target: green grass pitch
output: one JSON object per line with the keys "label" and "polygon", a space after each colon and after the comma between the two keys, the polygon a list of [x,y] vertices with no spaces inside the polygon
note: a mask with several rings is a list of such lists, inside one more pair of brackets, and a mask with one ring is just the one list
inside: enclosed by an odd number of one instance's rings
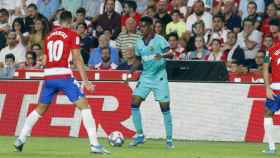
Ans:
{"label": "green grass pitch", "polygon": [[101,139],[101,143],[105,145],[112,153],[109,155],[101,155],[91,154],[89,148],[87,139],[75,138],[52,138],[30,137],[27,144],[26,144],[22,153],[14,152],[13,143],[16,137],[6,137],[0,136],[0,158],[273,158],[280,157],[280,153],[273,155],[264,155],[261,151],[266,148],[266,144],[244,143],[215,142],[189,141],[175,141],[176,148],[169,150],[165,148],[165,142],[162,140],[152,140],[148,139],[145,143],[135,148],[128,148],[127,144],[131,141],[127,139],[122,147],[110,147],[106,139]]}

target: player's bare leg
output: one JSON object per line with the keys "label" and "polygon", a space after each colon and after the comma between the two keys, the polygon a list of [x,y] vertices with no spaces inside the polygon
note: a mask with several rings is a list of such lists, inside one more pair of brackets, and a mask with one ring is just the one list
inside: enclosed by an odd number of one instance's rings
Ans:
{"label": "player's bare leg", "polygon": [[87,99],[83,98],[80,98],[79,100],[75,102],[75,105],[81,110],[82,120],[87,132],[89,139],[91,147],[91,151],[94,153],[103,154],[109,154],[110,152],[106,150],[103,146],[99,144],[97,137],[96,126],[94,118],[88,105],[88,103]]}
{"label": "player's bare leg", "polygon": [[131,107],[132,116],[134,125],[136,130],[136,134],[133,140],[129,145],[129,147],[134,147],[140,144],[144,143],[144,137],[142,125],[142,121],[141,117],[140,106],[143,100],[141,97],[137,96],[133,96],[133,99]]}
{"label": "player's bare leg", "polygon": [[173,131],[172,118],[170,110],[170,102],[159,102],[162,114],[163,114],[164,121],[166,136],[166,144],[167,148],[171,149],[175,147],[173,143]]}
{"label": "player's bare leg", "polygon": [[265,114],[264,123],[265,135],[267,136],[268,140],[268,145],[269,145],[267,150],[265,150],[262,152],[269,154],[275,154],[276,152],[275,141],[274,143],[273,136],[273,121],[272,117],[274,114],[274,113],[270,111],[266,106],[265,109]]}
{"label": "player's bare leg", "polygon": [[47,110],[48,109],[48,105],[40,103],[39,103],[36,108],[36,109],[32,111],[26,119],[23,127],[20,133],[18,138],[17,138],[15,143],[14,146],[16,150],[16,151],[21,152],[23,150],[23,146],[26,142],[27,138],[27,136],[31,134],[30,133],[33,127],[36,123],[44,114]]}

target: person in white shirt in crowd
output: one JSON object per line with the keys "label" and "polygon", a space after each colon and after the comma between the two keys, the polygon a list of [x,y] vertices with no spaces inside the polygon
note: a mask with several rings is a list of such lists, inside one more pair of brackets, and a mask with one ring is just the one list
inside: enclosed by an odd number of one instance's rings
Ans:
{"label": "person in white shirt in crowd", "polygon": [[8,33],[7,40],[7,46],[0,51],[0,63],[4,63],[5,61],[5,56],[8,54],[13,54],[15,57],[15,63],[18,64],[25,62],[25,58],[26,48],[21,44],[17,41],[17,36],[16,32],[11,31]]}
{"label": "person in white shirt in crowd", "polygon": [[186,19],[188,15],[188,9],[186,5],[186,1],[184,0],[172,0],[171,3],[173,7],[174,10],[179,10],[180,12],[183,16],[185,20],[186,20]]}
{"label": "person in white shirt in crowd", "polygon": [[[123,9],[122,4],[117,0],[115,0],[115,4],[114,11],[120,14],[122,13]],[[103,0],[103,1],[100,6],[99,10],[99,14],[102,14],[106,11],[104,11],[106,8],[104,4],[106,4],[106,1],[108,0]]]}
{"label": "person in white shirt in crowd", "polygon": [[193,8],[193,14],[192,14],[187,18],[186,25],[186,29],[188,32],[192,32],[192,27],[197,21],[202,20],[204,23],[207,31],[212,29],[212,16],[209,12],[205,11],[205,9],[203,1],[199,0],[198,0],[194,3]]}
{"label": "person in white shirt in crowd", "polygon": [[222,44],[226,42],[227,38],[228,31],[229,32],[231,31],[227,29],[224,26],[224,16],[222,14],[218,14],[213,16],[213,28],[211,32],[210,33],[209,38],[207,42],[208,42],[208,47],[211,42],[212,44],[212,40],[215,39],[219,39],[222,43]]}
{"label": "person in white shirt in crowd", "polygon": [[166,36],[168,36],[168,42],[170,46],[170,48],[168,52],[167,51],[168,57],[167,59],[172,60],[182,60],[184,59],[186,54],[185,53],[185,49],[180,45],[178,39],[179,41],[179,37],[177,33],[176,32],[172,32]]}
{"label": "person in white shirt in crowd", "polygon": [[238,43],[245,53],[245,59],[248,60],[254,60],[256,56],[257,51],[260,49],[262,40],[262,33],[255,29],[254,25],[254,21],[251,19],[247,19],[246,17],[243,22],[243,31],[238,34]]}
{"label": "person in white shirt in crowd", "polygon": [[227,60],[227,54],[223,51],[220,39],[213,39],[211,43],[211,49],[212,49],[208,55],[206,55],[205,60],[210,61],[222,61],[226,62]]}
{"label": "person in white shirt in crowd", "polygon": [[188,13],[190,14],[193,8],[194,4],[198,1],[199,1],[203,2],[206,9],[206,11],[210,12],[213,8],[213,0],[188,0],[187,5],[188,8],[187,9]]}

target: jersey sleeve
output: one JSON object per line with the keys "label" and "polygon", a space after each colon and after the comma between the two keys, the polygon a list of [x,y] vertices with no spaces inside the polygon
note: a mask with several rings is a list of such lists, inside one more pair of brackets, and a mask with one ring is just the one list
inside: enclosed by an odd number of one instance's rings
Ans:
{"label": "jersey sleeve", "polygon": [[70,42],[69,40],[70,44],[70,49],[79,49],[80,47],[80,38],[76,32],[72,32],[70,38]]}
{"label": "jersey sleeve", "polygon": [[169,44],[166,39],[162,37],[159,43],[161,51],[162,54],[167,53],[165,52],[169,51],[170,46],[169,45]]}

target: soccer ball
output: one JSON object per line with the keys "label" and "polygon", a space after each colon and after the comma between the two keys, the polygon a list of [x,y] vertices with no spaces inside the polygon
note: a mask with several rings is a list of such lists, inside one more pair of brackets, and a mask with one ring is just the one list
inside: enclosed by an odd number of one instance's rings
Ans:
{"label": "soccer ball", "polygon": [[124,137],[122,133],[118,131],[113,131],[108,137],[109,144],[112,146],[117,147],[121,147],[124,142]]}

